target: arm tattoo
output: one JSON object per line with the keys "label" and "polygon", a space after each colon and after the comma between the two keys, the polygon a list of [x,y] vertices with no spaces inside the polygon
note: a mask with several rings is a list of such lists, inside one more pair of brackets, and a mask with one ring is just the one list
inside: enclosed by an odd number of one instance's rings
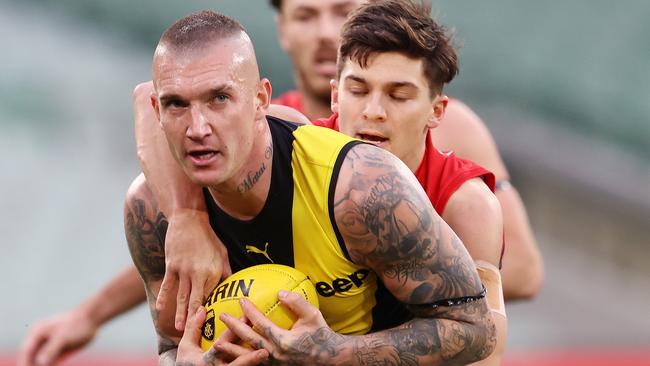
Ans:
{"label": "arm tattoo", "polygon": [[158,353],[160,357],[159,361],[160,365],[174,365],[176,361],[176,354],[177,342],[163,335],[159,328],[159,313],[156,309],[157,295],[151,290],[151,282],[163,280],[165,269],[164,241],[168,225],[168,221],[152,202],[144,199],[134,197],[127,202],[128,209],[125,215],[125,228],[128,245],[133,260],[144,282],[144,286],[147,294],[147,299],[151,315],[158,334]]}
{"label": "arm tattoo", "polygon": [[[447,298],[474,295],[481,291],[480,282],[472,267],[472,262],[467,260],[461,243],[455,235],[443,235],[440,216],[432,215],[432,208],[426,197],[414,187],[414,180],[405,175],[385,152],[370,146],[358,145],[349,152],[345,160],[352,175],[349,187],[337,187],[337,200],[334,205],[339,227],[346,238],[346,244],[353,262],[373,268],[385,279],[395,280],[401,287],[409,288],[410,298],[402,300],[411,303],[424,303]],[[339,188],[344,192],[339,196]]]}
{"label": "arm tattoo", "polygon": [[[452,321],[443,321],[432,318],[421,318],[408,322],[397,328],[373,334],[356,339],[353,349],[357,362],[361,365],[373,366],[386,365],[418,365],[428,358],[432,358],[435,364],[445,364],[452,360],[456,363],[464,364],[487,357],[496,342],[493,330],[491,337],[486,340],[468,323]],[[471,312],[481,312],[481,304],[472,304],[467,311]],[[484,346],[485,342],[490,344],[489,348]],[[453,309],[449,311],[464,311],[459,309]],[[490,324],[493,329],[494,324]]]}
{"label": "arm tattoo", "polygon": [[125,226],[127,239],[130,251],[134,262],[145,282],[161,280],[164,276],[165,270],[164,241],[168,225],[168,221],[164,215],[154,207],[152,207],[153,215],[147,213],[147,206],[144,200],[135,198],[128,203],[130,207],[125,219]]}
{"label": "arm tattoo", "polygon": [[328,328],[324,327],[315,330],[314,332],[304,334],[300,336],[295,345],[296,351],[303,353],[311,352],[314,360],[325,363],[329,362],[337,353],[338,346],[344,341],[345,337],[333,332]]}
{"label": "arm tattoo", "polygon": [[[270,326],[261,331],[272,340],[274,344],[281,345],[283,354],[291,360],[291,364],[308,365],[332,365],[332,359],[339,355],[341,348],[350,338],[334,332],[328,327],[322,327],[302,334],[296,339],[290,341],[283,339],[283,334],[274,333]],[[270,354],[268,364],[272,365],[277,364],[284,364],[276,359],[273,354]],[[252,346],[256,349],[264,347],[261,343]]]}
{"label": "arm tattoo", "polygon": [[[337,185],[334,205],[336,221],[352,260],[357,263],[372,268],[396,297],[406,304],[428,304],[439,300],[477,295],[483,290],[473,264],[462,243],[435,213],[429,201],[410,171],[385,151],[368,145],[357,145],[348,152],[342,168],[348,175],[341,173]],[[450,307],[439,307],[416,316],[422,316],[393,329],[354,338],[353,353],[360,365],[418,365],[422,363],[440,364],[461,362],[468,363],[487,357],[495,345],[495,327],[489,316],[485,298],[477,301]]]}

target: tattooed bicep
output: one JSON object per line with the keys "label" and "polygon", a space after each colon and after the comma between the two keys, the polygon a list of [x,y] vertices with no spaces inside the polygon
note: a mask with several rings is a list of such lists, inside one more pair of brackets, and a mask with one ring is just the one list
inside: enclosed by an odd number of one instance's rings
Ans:
{"label": "tattooed bicep", "polygon": [[430,204],[418,194],[417,190],[419,186],[412,174],[397,158],[378,148],[367,145],[357,145],[348,152],[341,168],[335,192],[334,210],[338,228],[345,239],[351,255],[356,255],[354,260],[369,266],[369,261],[376,259],[378,264],[384,263],[386,258],[394,256],[396,251],[405,251],[406,255],[412,248],[412,235],[420,229],[428,230],[432,224],[432,218],[427,209]]}
{"label": "tattooed bicep", "polygon": [[164,241],[168,223],[166,218],[157,206],[156,202],[143,179],[137,178],[129,190],[125,203],[124,218],[125,232],[130,252],[134,263],[146,284],[163,279],[165,270]]}
{"label": "tattooed bicep", "polygon": [[385,151],[370,145],[358,145],[349,150],[342,165],[335,191],[334,210],[336,223],[352,260],[357,263],[372,268],[396,297],[405,303],[420,304],[448,298],[473,294],[481,288],[471,260],[460,241],[434,210],[424,191],[411,171],[397,158]]}

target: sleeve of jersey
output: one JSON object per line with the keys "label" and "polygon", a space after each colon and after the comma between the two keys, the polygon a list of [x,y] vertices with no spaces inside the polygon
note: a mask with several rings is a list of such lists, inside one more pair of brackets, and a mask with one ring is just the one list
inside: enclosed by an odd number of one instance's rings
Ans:
{"label": "sleeve of jersey", "polygon": [[312,123],[313,125],[321,127],[332,128],[328,126],[328,119],[323,119],[325,118],[321,119],[313,120]]}
{"label": "sleeve of jersey", "polygon": [[312,121],[312,124],[316,126],[323,127],[331,129],[338,131],[338,114],[334,114],[328,118],[317,119],[317,120]]}

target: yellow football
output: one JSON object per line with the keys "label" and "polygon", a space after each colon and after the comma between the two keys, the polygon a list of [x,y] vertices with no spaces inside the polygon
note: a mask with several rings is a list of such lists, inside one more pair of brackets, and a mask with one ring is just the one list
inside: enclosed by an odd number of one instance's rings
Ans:
{"label": "yellow football", "polygon": [[244,314],[239,304],[239,299],[246,297],[263,313],[278,326],[289,330],[296,319],[293,312],[280,303],[277,296],[280,289],[300,294],[311,304],[318,307],[318,300],[314,285],[305,274],[294,268],[276,264],[264,264],[249,267],[231,275],[217,286],[205,303],[206,319],[202,327],[202,333],[201,346],[204,351],[208,349],[226,328],[225,324],[218,319],[221,313],[225,312],[237,318]]}

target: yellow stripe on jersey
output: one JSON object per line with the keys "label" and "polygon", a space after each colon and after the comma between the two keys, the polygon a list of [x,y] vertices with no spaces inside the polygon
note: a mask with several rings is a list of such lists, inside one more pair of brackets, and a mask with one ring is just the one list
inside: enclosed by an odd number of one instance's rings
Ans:
{"label": "yellow stripe on jersey", "polygon": [[309,276],[316,286],[319,296],[320,309],[329,326],[335,331],[344,334],[365,334],[372,328],[372,309],[375,304],[376,278],[374,272],[351,262],[343,251],[337,237],[330,213],[330,186],[333,177],[338,175],[337,159],[357,140],[329,129],[313,126],[300,126],[294,132],[292,161],[294,188],[292,216],[293,226],[293,244],[295,267]]}

